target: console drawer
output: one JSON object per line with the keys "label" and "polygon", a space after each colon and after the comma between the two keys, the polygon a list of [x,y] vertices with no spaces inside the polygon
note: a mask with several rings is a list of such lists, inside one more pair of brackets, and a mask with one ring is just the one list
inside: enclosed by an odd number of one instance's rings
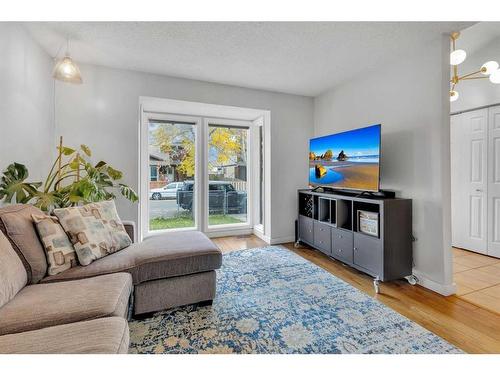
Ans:
{"label": "console drawer", "polygon": [[342,229],[332,228],[331,233],[331,242],[332,246],[331,248],[333,257],[341,261],[348,263],[353,263],[353,233],[341,230]]}
{"label": "console drawer", "polygon": [[332,254],[331,253],[331,234],[330,230],[331,228],[329,225],[314,221],[314,245],[323,252],[328,255]]}
{"label": "console drawer", "polygon": [[312,245],[314,236],[313,233],[313,219],[310,218],[305,216],[300,215],[299,218],[299,239],[304,241]]}

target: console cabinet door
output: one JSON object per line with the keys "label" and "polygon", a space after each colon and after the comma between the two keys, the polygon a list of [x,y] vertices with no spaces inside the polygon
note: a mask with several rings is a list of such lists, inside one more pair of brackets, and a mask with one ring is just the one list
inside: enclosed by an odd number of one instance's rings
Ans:
{"label": "console cabinet door", "polygon": [[331,233],[332,255],[335,258],[343,262],[351,264],[353,263],[353,233],[349,231],[345,231],[337,228],[332,228]]}
{"label": "console cabinet door", "polygon": [[329,256],[331,253],[331,237],[330,226],[316,221],[314,223],[314,246]]}
{"label": "console cabinet door", "polygon": [[301,240],[308,243],[312,245],[314,237],[313,232],[313,220],[310,218],[300,215],[299,218],[299,236],[300,240]]}
{"label": "console cabinet door", "polygon": [[357,233],[354,233],[354,242],[353,263],[367,270],[374,276],[378,276],[383,278],[383,251],[382,242],[380,239]]}

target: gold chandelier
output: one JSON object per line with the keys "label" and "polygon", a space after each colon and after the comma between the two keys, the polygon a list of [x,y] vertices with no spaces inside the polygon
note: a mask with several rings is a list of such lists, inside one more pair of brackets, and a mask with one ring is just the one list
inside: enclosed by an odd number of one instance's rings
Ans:
{"label": "gold chandelier", "polygon": [[453,67],[453,74],[450,82],[451,86],[450,91],[450,101],[453,102],[459,98],[459,94],[455,89],[457,84],[464,80],[482,79],[489,78],[490,82],[496,84],[500,84],[500,74],[499,63],[495,61],[489,61],[483,64],[479,70],[463,75],[459,75],[458,70],[458,65],[465,61],[467,55],[465,51],[461,49],[456,49],[456,40],[460,37],[460,32],[453,32],[450,36],[452,44],[452,51],[450,54],[450,63]]}

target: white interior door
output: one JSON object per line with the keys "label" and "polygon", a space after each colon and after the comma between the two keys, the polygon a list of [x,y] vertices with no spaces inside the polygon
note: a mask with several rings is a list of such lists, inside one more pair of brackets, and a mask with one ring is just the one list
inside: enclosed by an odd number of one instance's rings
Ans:
{"label": "white interior door", "polygon": [[500,257],[500,106],[489,108],[489,139],[488,158],[489,162],[488,185],[488,254],[496,257]]}
{"label": "white interior door", "polygon": [[452,116],[451,123],[451,142],[452,190],[452,242],[454,246],[485,254],[487,253],[487,185],[488,119],[488,109],[483,109]]}

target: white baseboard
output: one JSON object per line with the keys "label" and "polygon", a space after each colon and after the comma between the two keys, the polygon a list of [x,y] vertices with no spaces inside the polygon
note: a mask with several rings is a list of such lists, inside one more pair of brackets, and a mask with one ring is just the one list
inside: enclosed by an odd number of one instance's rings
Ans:
{"label": "white baseboard", "polygon": [[264,234],[263,231],[259,230],[255,228],[254,229],[253,234],[267,243],[270,244],[270,237]]}
{"label": "white baseboard", "polygon": [[452,283],[447,285],[436,282],[426,277],[422,274],[417,271],[412,272],[418,279],[418,284],[426,288],[436,292],[444,296],[448,296],[452,295],[456,293],[456,284]]}
{"label": "white baseboard", "polygon": [[296,241],[295,240],[295,236],[286,236],[282,237],[270,238],[269,244],[273,245],[287,243]]}
{"label": "white baseboard", "polygon": [[266,235],[261,231],[257,229],[254,229],[253,233],[258,237],[267,243],[271,245],[293,242],[295,241],[295,237],[293,236],[287,236],[271,238],[271,237]]}

